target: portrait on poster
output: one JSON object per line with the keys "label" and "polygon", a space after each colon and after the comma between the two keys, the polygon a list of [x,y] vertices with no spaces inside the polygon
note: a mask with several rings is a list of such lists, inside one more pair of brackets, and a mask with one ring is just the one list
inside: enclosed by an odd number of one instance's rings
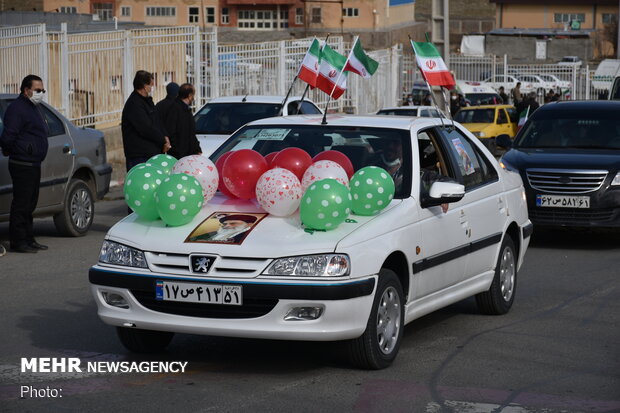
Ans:
{"label": "portrait on poster", "polygon": [[228,212],[215,212],[198,225],[190,234],[184,242],[208,243],[227,244],[240,245],[247,236],[260,221],[269,214],[263,213],[250,213]]}

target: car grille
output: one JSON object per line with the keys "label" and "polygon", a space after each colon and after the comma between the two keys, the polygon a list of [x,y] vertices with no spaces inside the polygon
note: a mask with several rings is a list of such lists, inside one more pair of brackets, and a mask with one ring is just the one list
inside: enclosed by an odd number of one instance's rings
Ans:
{"label": "car grille", "polygon": [[[208,273],[204,274],[190,272],[190,255],[182,254],[177,254],[146,252],[145,255],[149,266],[152,271],[165,274],[180,275],[209,276],[215,276],[229,278],[252,278],[258,276],[266,267],[271,259],[257,258],[233,257],[224,257],[216,256],[216,260]],[[215,256],[215,254],[204,253],[199,255],[207,255]]]}
{"label": "car grille", "polygon": [[541,224],[563,224],[568,225],[573,224],[575,225],[580,224],[587,225],[592,223],[609,221],[613,218],[615,209],[586,210],[572,209],[568,210],[566,209],[536,208],[534,209],[530,209],[529,216],[533,222]]}
{"label": "car grille", "polygon": [[609,171],[599,170],[571,170],[549,169],[527,169],[526,172],[529,184],[534,189],[550,193],[574,194],[592,192],[598,190],[602,185]]}
{"label": "car grille", "polygon": [[154,288],[152,291],[131,290],[131,292],[141,305],[151,310],[163,313],[194,317],[230,319],[255,318],[263,316],[270,312],[278,304],[278,299],[244,298],[242,306],[229,305],[192,303],[156,300]]}

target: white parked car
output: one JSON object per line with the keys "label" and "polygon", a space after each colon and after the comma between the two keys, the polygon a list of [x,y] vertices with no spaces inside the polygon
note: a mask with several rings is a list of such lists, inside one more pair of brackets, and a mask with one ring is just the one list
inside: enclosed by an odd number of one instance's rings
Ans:
{"label": "white parked car", "polygon": [[571,89],[572,82],[563,80],[552,74],[538,74],[539,77],[550,84],[552,89],[558,93],[562,94],[565,91]]}
{"label": "white parked car", "polygon": [[121,342],[133,352],[156,352],[166,347],[175,333],[272,339],[324,341],[346,340],[353,363],[364,368],[379,369],[390,365],[398,353],[406,324],[433,311],[474,295],[483,314],[508,313],[515,299],[517,275],[529,243],[532,227],[527,215],[523,185],[519,175],[502,169],[488,150],[461,125],[443,126],[440,119],[424,118],[328,115],[326,126],[321,124],[322,116],[297,116],[263,119],[244,126],[211,156],[213,160],[229,151],[248,147],[265,154],[291,146],[301,147],[312,156],[323,150],[333,149],[346,153],[357,168],[394,156],[401,163],[394,173],[397,191],[388,206],[375,216],[354,216],[329,232],[305,232],[298,213],[288,217],[266,216],[251,225],[243,238],[227,242],[204,242],[216,228],[206,228],[205,220],[234,214],[239,221],[263,212],[254,202],[230,199],[218,193],[189,224],[169,228],[161,221],[147,222],[132,213],[111,228],[105,238],[98,263],[90,268],[89,277],[101,320],[117,328]]}
{"label": "white parked car", "polygon": [[436,107],[432,106],[403,106],[399,107],[394,107],[382,108],[375,114],[380,115],[406,116],[421,117],[445,117]]}
{"label": "white parked car", "polygon": [[[211,100],[196,112],[195,116],[196,128],[196,133],[204,156],[208,156],[223,143],[232,133],[245,124],[255,120],[276,116],[281,112],[282,116],[298,114],[321,114],[322,112],[315,103],[306,98],[301,102],[301,97],[289,97],[283,109],[282,104],[285,96],[261,96],[248,95],[244,96],[217,97]],[[298,113],[298,106],[300,102],[301,106]]]}
{"label": "white parked car", "polygon": [[522,82],[522,90],[526,90],[523,86],[534,91],[539,95],[543,95],[549,91],[547,90],[554,88],[552,82],[546,81],[537,75],[523,74],[518,76],[518,80]]}

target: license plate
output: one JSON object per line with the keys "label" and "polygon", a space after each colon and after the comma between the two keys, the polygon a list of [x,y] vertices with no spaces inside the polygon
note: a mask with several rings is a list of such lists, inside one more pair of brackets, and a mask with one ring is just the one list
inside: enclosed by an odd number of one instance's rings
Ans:
{"label": "license plate", "polygon": [[156,299],[163,301],[172,301],[211,304],[236,305],[242,305],[242,286],[180,282],[158,281],[156,283]]}
{"label": "license plate", "polygon": [[590,208],[590,196],[574,196],[552,195],[545,195],[537,194],[536,199],[536,206],[541,207],[571,208]]}

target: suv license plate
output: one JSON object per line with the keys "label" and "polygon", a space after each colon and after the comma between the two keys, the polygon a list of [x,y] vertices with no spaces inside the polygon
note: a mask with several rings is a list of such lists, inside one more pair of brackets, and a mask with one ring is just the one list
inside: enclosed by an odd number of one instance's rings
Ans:
{"label": "suv license plate", "polygon": [[156,280],[156,300],[199,303],[210,304],[237,305],[242,305],[242,286],[236,285],[226,285],[164,281]]}
{"label": "suv license plate", "polygon": [[541,207],[569,208],[590,208],[590,196],[574,196],[552,195],[545,195],[537,194],[536,199],[536,206]]}

